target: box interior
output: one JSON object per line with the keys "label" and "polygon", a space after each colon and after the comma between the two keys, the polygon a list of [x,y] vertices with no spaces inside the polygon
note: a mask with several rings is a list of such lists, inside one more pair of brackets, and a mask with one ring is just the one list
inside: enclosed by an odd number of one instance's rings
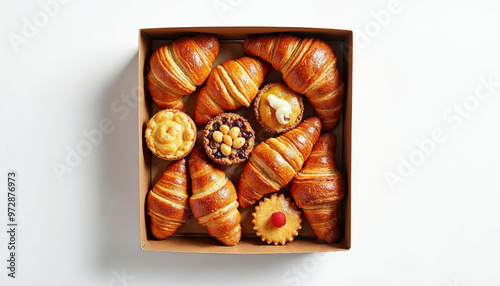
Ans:
{"label": "box interior", "polygon": [[[351,195],[350,187],[351,137],[352,85],[352,31],[310,28],[256,27],[194,27],[192,28],[163,28],[141,29],[139,33],[139,96],[138,101],[139,139],[140,225],[141,248],[147,250],[208,253],[293,253],[346,250],[350,248],[350,217]],[[242,241],[235,246],[224,246],[214,238],[209,236],[204,228],[197,223],[195,218],[191,215],[187,222],[171,237],[165,240],[159,240],[153,237],[148,227],[149,223],[145,204],[147,193],[162,174],[169,162],[158,158],[150,152],[144,141],[144,134],[148,120],[159,110],[152,101],[145,85],[145,80],[149,67],[149,58],[155,49],[182,36],[203,33],[211,33],[219,38],[221,45],[214,67],[228,59],[235,59],[244,55],[241,47],[244,39],[250,34],[271,33],[284,33],[292,33],[299,36],[319,37],[332,46],[338,58],[338,66],[341,71],[346,87],[342,117],[339,126],[333,131],[338,139],[336,158],[347,182],[347,192],[341,206],[341,220],[343,224],[343,238],[339,243],[327,244],[316,239],[307,221],[303,219],[302,228],[295,240],[283,246],[268,245],[255,235],[251,221],[251,214],[254,210],[254,206],[244,209],[240,208],[242,219]],[[272,136],[260,128],[253,115],[252,107],[230,111],[240,114],[249,120],[256,133],[256,145]],[[219,166],[236,186],[245,162],[234,166]],[[187,103],[184,112],[193,116],[197,91],[182,98]],[[272,70],[266,77],[263,84],[281,81],[281,73]],[[305,107],[304,119],[313,116],[312,106],[304,99]],[[198,145],[203,131],[203,127],[198,127]],[[289,185],[280,191],[289,195]]]}

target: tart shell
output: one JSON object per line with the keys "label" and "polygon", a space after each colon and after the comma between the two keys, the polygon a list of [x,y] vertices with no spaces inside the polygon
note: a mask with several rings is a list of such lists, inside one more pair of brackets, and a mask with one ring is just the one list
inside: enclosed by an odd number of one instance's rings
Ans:
{"label": "tart shell", "polygon": [[[260,237],[262,241],[266,241],[269,245],[272,243],[276,245],[280,244],[284,245],[288,242],[293,241],[294,237],[298,235],[298,230],[302,228],[301,225],[302,220],[301,217],[301,212],[294,203],[290,201],[290,199],[282,194],[278,195],[274,193],[271,197],[265,198],[255,207],[255,210],[252,214],[253,218],[252,222],[254,225],[253,229],[256,230],[256,234]],[[286,222],[284,226],[280,227],[274,226],[271,220],[271,217],[274,212],[281,212],[285,214]]]}

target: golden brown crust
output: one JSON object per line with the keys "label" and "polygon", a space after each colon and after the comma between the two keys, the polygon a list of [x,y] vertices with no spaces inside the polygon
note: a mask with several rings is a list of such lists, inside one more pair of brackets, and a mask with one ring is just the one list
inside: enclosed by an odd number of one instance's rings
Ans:
{"label": "golden brown crust", "polygon": [[161,109],[176,109],[181,110],[185,107],[181,97],[195,92],[196,86],[202,85],[210,73],[213,64],[219,52],[219,41],[215,36],[207,34],[200,34],[192,37],[186,36],[178,39],[170,44],[159,47],[152,55],[150,59],[150,71],[147,76],[148,90],[156,104]]}
{"label": "golden brown crust", "polygon": [[[282,194],[280,195],[274,194],[269,198],[265,198],[255,207],[255,211],[251,214],[253,218],[252,222],[254,225],[253,229],[256,230],[256,234],[264,241],[270,244],[272,243],[276,245],[280,244],[284,245],[288,242],[293,241],[294,237],[298,235],[298,230],[301,229],[301,212],[291,200]],[[282,212],[286,218],[285,226],[279,227],[274,226],[272,222],[271,217],[274,212]]]}
{"label": "golden brown crust", "polygon": [[145,133],[145,137],[149,150],[158,157],[167,160],[178,160],[188,155],[194,147],[196,140],[196,136],[197,130],[193,120],[184,112],[174,109],[164,109],[155,114],[149,121]]}
{"label": "golden brown crust", "polygon": [[266,124],[265,119],[261,117],[260,106],[260,102],[263,95],[269,91],[272,87],[279,86],[285,86],[280,83],[270,83],[261,88],[255,99],[254,104],[254,113],[258,122],[263,129],[267,132],[275,134],[281,134],[290,130],[294,129],[301,121],[303,117],[304,110],[304,106],[302,98],[299,94],[295,94],[298,103],[299,113],[295,115],[297,116],[293,124],[286,126],[283,125],[279,128],[273,128],[268,126],[271,124]]}
{"label": "golden brown crust", "polygon": [[315,116],[305,120],[294,129],[283,134],[275,138],[271,138],[257,145],[251,154],[249,159],[245,164],[238,185],[238,199],[241,206],[245,208],[250,206],[265,195],[275,192],[287,185],[301,168],[304,162],[309,155],[320,134],[321,126],[320,120]]}
{"label": "golden brown crust", "polygon": [[170,163],[162,175],[147,196],[147,211],[150,218],[150,228],[153,236],[159,239],[165,239],[171,236],[186,221],[190,214],[188,202],[188,184],[187,163],[186,159],[182,159]]}
{"label": "golden brown crust", "polygon": [[235,245],[240,241],[241,235],[241,225],[240,227],[241,216],[238,210],[237,194],[233,184],[226,176],[224,172],[217,168],[213,162],[211,162],[200,145],[193,150],[188,159],[189,171],[191,179],[192,195],[189,200],[190,207],[194,216],[197,220],[199,224],[205,227],[210,235],[216,238],[225,245]]}
{"label": "golden brown crust", "polygon": [[242,57],[234,60],[228,60],[215,68],[210,74],[207,80],[206,85],[201,88],[198,94],[194,118],[196,124],[201,125],[205,124],[213,117],[227,110],[235,110],[242,106],[249,107],[256,95],[265,77],[270,70],[270,65],[261,59],[249,57]]}
{"label": "golden brown crust", "polygon": [[331,47],[322,40],[315,38],[300,38],[296,36],[288,34],[280,34],[278,35],[254,35],[247,37],[244,42],[243,49],[245,53],[251,56],[259,57],[272,64],[272,66],[283,74],[283,79],[288,86],[297,93],[305,95],[313,107],[316,114],[322,121],[324,131],[332,130],[336,127],[340,119],[343,98],[345,87],[337,67],[337,58]]}
{"label": "golden brown crust", "polygon": [[[250,124],[246,119],[235,113],[222,113],[211,119],[204,129],[203,138],[203,146],[210,159],[219,164],[224,165],[233,165],[238,164],[247,160],[255,145],[255,133]],[[231,153],[226,155],[221,152],[221,146],[223,142],[218,142],[213,139],[213,135],[215,131],[220,131],[223,125],[229,126],[227,130],[237,126],[240,131],[236,137],[237,138],[232,138],[232,144],[229,149]],[[234,144],[236,140],[244,140],[243,145],[239,148]],[[224,135],[228,135],[227,132],[220,132]]]}
{"label": "golden brown crust", "polygon": [[313,231],[319,239],[329,243],[337,241],[341,236],[339,214],[339,205],[345,194],[345,181],[342,175],[338,170],[334,156],[336,143],[336,137],[331,132],[320,136],[304,166],[300,172],[294,178],[291,185],[291,194],[297,204],[303,211],[306,218],[311,225]]}

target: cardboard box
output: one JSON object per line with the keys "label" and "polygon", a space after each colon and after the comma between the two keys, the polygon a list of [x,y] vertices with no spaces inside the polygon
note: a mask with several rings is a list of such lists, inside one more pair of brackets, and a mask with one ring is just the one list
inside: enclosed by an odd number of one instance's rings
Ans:
{"label": "cardboard box", "polygon": [[[205,253],[229,253],[250,254],[273,253],[297,253],[348,250],[351,246],[351,140],[352,118],[352,52],[353,35],[351,31],[319,28],[265,27],[189,27],[187,28],[162,28],[140,29],[139,34],[139,52],[138,56],[139,72],[138,116],[139,138],[139,178],[140,228],[141,248],[145,250]],[[148,121],[158,110],[147,91],[145,80],[148,71],[149,59],[153,51],[159,46],[170,42],[184,35],[192,35],[200,33],[210,33],[215,35],[221,40],[221,48],[215,66],[230,58],[236,58],[244,55],[241,48],[244,39],[250,34],[273,33],[284,33],[284,32],[302,36],[319,37],[332,46],[337,55],[339,62],[339,67],[346,85],[346,91],[341,122],[334,132],[339,140],[336,157],[345,176],[347,184],[347,192],[341,208],[341,217],[343,232],[342,240],[338,243],[332,244],[326,244],[315,238],[305,218],[298,236],[292,241],[283,246],[268,245],[257,237],[252,229],[251,220],[251,214],[254,208],[241,209],[243,234],[241,242],[235,246],[224,246],[214,238],[209,236],[204,228],[198,225],[196,221],[192,216],[173,236],[165,240],[154,239],[149,229],[149,220],[145,204],[147,194],[169,163],[159,159],[150,152],[144,140],[144,133]],[[237,181],[244,163],[235,166],[222,168],[237,187]],[[187,106],[185,112],[192,116],[196,100],[196,93],[184,97]],[[275,71],[266,77],[265,83],[278,80],[282,76]],[[312,115],[312,109],[307,105],[304,119]],[[267,139],[266,135],[256,136],[256,145],[261,141]],[[248,110],[239,110],[235,112],[248,115]],[[257,133],[258,126],[252,124]]]}

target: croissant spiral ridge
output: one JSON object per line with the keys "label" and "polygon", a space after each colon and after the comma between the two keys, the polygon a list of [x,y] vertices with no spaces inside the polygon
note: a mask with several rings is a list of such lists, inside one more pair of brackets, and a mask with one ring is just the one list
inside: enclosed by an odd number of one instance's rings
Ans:
{"label": "croissant spiral ridge", "polygon": [[294,178],[291,185],[291,194],[297,204],[303,211],[306,219],[310,224],[313,231],[318,238],[326,242],[331,243],[337,241],[341,235],[339,218],[340,204],[345,194],[345,181],[342,174],[338,170],[336,161],[334,157],[336,142],[335,134],[327,133],[320,136],[303,168]]}
{"label": "croissant spiral ridge", "polygon": [[189,202],[192,212],[199,224],[205,227],[210,235],[216,238],[225,245],[235,245],[240,241],[241,237],[241,225],[240,227],[241,216],[238,209],[237,194],[233,184],[226,176],[224,172],[216,167],[214,163],[210,160],[201,146],[197,146],[191,153],[188,160],[189,172],[191,177],[192,193]]}
{"label": "croissant spiral ridge", "polygon": [[188,202],[188,187],[187,160],[183,158],[177,161],[171,162],[166,169],[147,196],[147,212],[150,218],[150,228],[153,236],[159,239],[164,239],[169,237],[176,232],[178,228],[184,224],[190,214]]}
{"label": "croissant spiral ridge", "polygon": [[304,162],[308,157],[312,149],[320,134],[321,128],[321,121],[316,117],[312,117],[305,120],[295,128],[275,138],[271,138],[259,144],[252,152],[249,159],[245,164],[238,185],[238,200],[243,209],[252,205],[265,195],[278,191],[290,182],[301,168]]}
{"label": "croissant spiral ridge", "polygon": [[219,41],[215,36],[208,34],[199,34],[192,37],[182,37],[170,44],[162,46],[155,50],[150,59],[150,70],[147,76],[148,90],[156,104],[161,109],[171,108],[180,110],[184,110],[183,96],[193,93],[197,87],[203,84],[209,75],[212,67],[218,55],[220,45]]}
{"label": "croissant spiral ridge", "polygon": [[279,34],[278,36],[274,35],[252,35],[245,39],[243,47],[244,52],[248,55],[258,57],[270,63],[274,68],[282,73],[284,82],[293,90],[298,93],[305,95],[313,107],[316,115],[322,120],[322,126],[324,131],[332,130],[337,126],[340,119],[345,87],[337,65],[337,58],[332,48],[326,43],[320,39],[308,37],[302,38],[288,34]]}
{"label": "croissant spiral ridge", "polygon": [[261,59],[249,57],[242,57],[234,60],[230,59],[219,65],[211,72],[207,80],[206,85],[202,87],[198,93],[196,108],[194,114],[194,120],[196,124],[201,125],[206,124],[211,118],[228,110],[235,110],[242,106],[249,107],[259,91],[259,88],[271,68],[269,64]]}

